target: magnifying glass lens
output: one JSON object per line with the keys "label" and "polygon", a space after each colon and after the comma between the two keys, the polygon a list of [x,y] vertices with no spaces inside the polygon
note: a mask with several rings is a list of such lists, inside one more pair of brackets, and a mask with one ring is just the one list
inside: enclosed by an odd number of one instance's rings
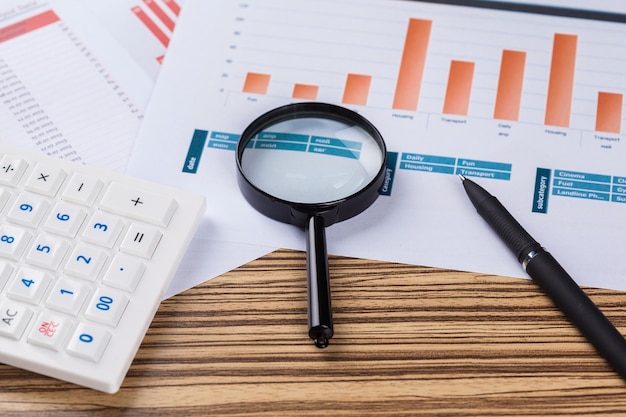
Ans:
{"label": "magnifying glass lens", "polygon": [[377,174],[383,161],[383,153],[379,145],[371,135],[360,127],[346,122],[320,118],[311,118],[307,117],[287,120],[267,126],[252,139],[242,154],[241,165],[244,173],[250,182],[263,191],[275,197],[295,203],[314,204],[330,202],[347,198],[368,185]]}
{"label": "magnifying glass lens", "polygon": [[380,133],[371,123],[357,113],[342,107],[320,103],[297,103],[281,107],[264,114],[251,123],[242,134],[237,149],[238,184],[246,200],[260,212],[273,219],[303,227],[306,235],[307,249],[307,285],[309,308],[309,336],[319,348],[325,348],[333,334],[325,227],[354,216],[370,206],[378,197],[378,191],[384,179],[386,148]]}

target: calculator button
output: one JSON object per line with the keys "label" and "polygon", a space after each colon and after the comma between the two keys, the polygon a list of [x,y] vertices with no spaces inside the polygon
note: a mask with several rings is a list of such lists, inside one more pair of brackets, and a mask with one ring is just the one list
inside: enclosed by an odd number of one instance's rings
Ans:
{"label": "calculator button", "polygon": [[102,356],[111,338],[111,333],[105,329],[101,327],[81,323],[74,332],[71,338],[67,348],[68,353],[74,356],[93,361],[94,362],[98,362]]}
{"label": "calculator button", "polygon": [[120,246],[120,251],[129,254],[142,257],[147,259],[151,258],[163,234],[157,229],[153,227],[136,224],[132,224]]}
{"label": "calculator button", "polygon": [[34,239],[32,246],[26,256],[26,263],[44,268],[50,270],[56,270],[65,256],[69,248],[69,243],[63,240],[44,235],[40,235]]}
{"label": "calculator button", "polygon": [[85,211],[78,206],[65,203],[57,203],[53,208],[43,226],[46,231],[68,237],[72,238],[75,237],[86,216]]}
{"label": "calculator button", "polygon": [[20,158],[14,157],[10,155],[4,155],[0,160],[0,184],[3,184],[11,186],[15,186],[19,181],[28,167],[28,163]]}
{"label": "calculator button", "polygon": [[114,182],[108,188],[100,204],[100,208],[109,212],[126,216],[161,226],[167,226],[173,215],[177,207],[177,201],[169,196],[145,191],[140,188],[134,187],[119,183]]}
{"label": "calculator button", "polygon": [[0,292],[10,277],[14,269],[11,265],[5,262],[1,261],[0,262]]}
{"label": "calculator button", "polygon": [[77,245],[74,249],[68,259],[64,269],[67,274],[87,280],[94,281],[97,279],[103,266],[108,258],[106,252],[98,248],[87,245]]}
{"label": "calculator button", "polygon": [[71,320],[65,318],[58,315],[47,312],[42,312],[36,321],[34,322],[28,337],[28,342],[53,350],[58,350],[61,344],[73,325]]}
{"label": "calculator button", "polygon": [[74,173],[70,179],[62,194],[61,199],[86,206],[91,206],[95,201],[103,186],[103,183],[100,179],[80,173]]}
{"label": "calculator button", "polygon": [[32,235],[23,229],[16,227],[5,225],[0,225],[0,256],[11,259],[16,260],[20,257],[32,237]]}
{"label": "calculator button", "polygon": [[68,279],[69,278],[60,278],[54,285],[46,301],[46,306],[55,310],[73,315],[77,315],[85,300],[89,291],[89,287],[83,283]]}
{"label": "calculator button", "polygon": [[0,188],[0,210],[2,210],[7,202],[11,196],[11,192],[8,189],[4,188]]}
{"label": "calculator button", "polygon": [[85,317],[91,320],[110,326],[117,326],[121,317],[125,310],[129,300],[122,292],[115,290],[102,287],[96,291],[85,312]]}
{"label": "calculator button", "polygon": [[43,198],[32,193],[24,192],[19,195],[7,215],[7,218],[12,222],[34,228],[38,226],[49,206],[48,202]]}
{"label": "calculator button", "polygon": [[36,192],[50,197],[55,196],[60,187],[67,175],[65,171],[57,167],[40,163],[38,163],[31,173],[25,185],[25,188],[30,191]]}
{"label": "calculator button", "polygon": [[27,325],[33,314],[32,310],[20,304],[8,303],[2,303],[0,306],[0,335],[18,340],[22,335]]}
{"label": "calculator button", "polygon": [[7,295],[14,299],[24,301],[33,304],[38,304],[42,298],[52,279],[50,275],[42,271],[30,268],[22,267],[18,271],[8,289]]}
{"label": "calculator button", "polygon": [[145,264],[134,257],[121,254],[116,255],[104,276],[103,282],[107,285],[131,292],[135,290],[146,268]]}
{"label": "calculator button", "polygon": [[123,228],[124,224],[120,218],[103,212],[96,212],[87,223],[82,235],[82,239],[88,242],[101,246],[112,248],[119,236]]}

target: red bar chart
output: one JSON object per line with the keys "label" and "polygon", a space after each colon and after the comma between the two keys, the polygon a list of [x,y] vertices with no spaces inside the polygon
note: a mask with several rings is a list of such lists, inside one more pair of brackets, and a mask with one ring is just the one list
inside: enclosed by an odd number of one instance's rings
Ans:
{"label": "red bar chart", "polygon": [[180,12],[180,7],[175,0],[162,0],[159,2],[155,0],[143,0],[142,3],[131,8],[131,11],[148,31],[165,47],[169,46],[171,35],[175,27],[176,19]]}

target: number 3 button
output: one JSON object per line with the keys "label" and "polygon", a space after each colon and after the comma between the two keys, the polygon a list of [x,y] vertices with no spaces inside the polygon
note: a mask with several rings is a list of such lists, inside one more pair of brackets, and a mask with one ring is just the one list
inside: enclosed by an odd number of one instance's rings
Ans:
{"label": "number 3 button", "polygon": [[96,212],[92,217],[87,224],[82,235],[83,240],[91,243],[109,248],[113,247],[124,225],[120,218],[115,216],[100,212]]}

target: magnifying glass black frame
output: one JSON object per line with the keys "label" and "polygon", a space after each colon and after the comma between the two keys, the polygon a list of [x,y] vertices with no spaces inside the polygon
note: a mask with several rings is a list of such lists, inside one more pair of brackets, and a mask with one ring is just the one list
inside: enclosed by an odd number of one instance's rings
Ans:
{"label": "magnifying glass black frame", "polygon": [[[237,181],[242,194],[251,206],[269,218],[305,228],[307,253],[307,277],[309,336],[319,348],[327,348],[329,340],[334,335],[332,316],[330,287],[325,232],[325,228],[337,222],[348,219],[360,213],[371,205],[379,197],[379,190],[384,182],[387,152],[385,143],[379,131],[369,121],[359,114],[346,108],[331,104],[314,102],[289,104],[272,110],[262,115],[252,122],[243,132],[237,145],[236,158],[238,172]],[[254,185],[248,178],[242,165],[243,152],[258,133],[271,126],[281,122],[300,118],[317,118],[333,120],[356,126],[366,131],[378,143],[382,156],[381,167],[368,184],[351,195],[337,200],[315,203],[302,203],[287,201],[271,195]]]}

